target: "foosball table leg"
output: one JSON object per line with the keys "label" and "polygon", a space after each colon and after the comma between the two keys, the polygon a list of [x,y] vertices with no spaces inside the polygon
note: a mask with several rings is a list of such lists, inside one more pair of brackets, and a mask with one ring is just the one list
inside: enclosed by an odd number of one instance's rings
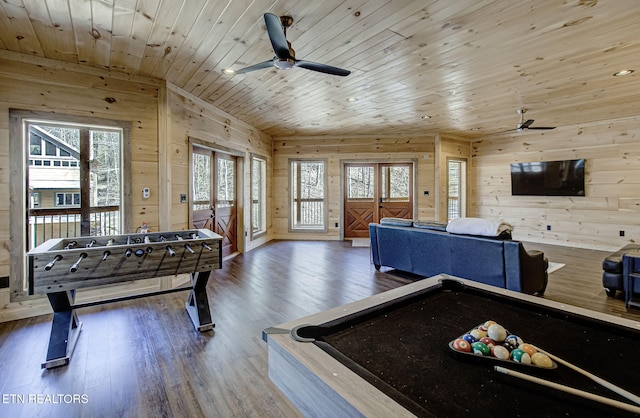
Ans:
{"label": "foosball table leg", "polygon": [[206,287],[211,271],[207,271],[205,272],[196,272],[190,274],[192,287],[189,294],[188,300],[185,307],[195,327],[199,331],[205,331],[213,329],[215,325],[212,321],[208,299],[206,291]]}
{"label": "foosball table leg", "polygon": [[40,367],[49,369],[68,364],[78,339],[82,324],[78,319],[77,314],[73,306],[75,295],[75,290],[68,291],[49,293],[47,295],[54,312],[50,337],[46,360]]}

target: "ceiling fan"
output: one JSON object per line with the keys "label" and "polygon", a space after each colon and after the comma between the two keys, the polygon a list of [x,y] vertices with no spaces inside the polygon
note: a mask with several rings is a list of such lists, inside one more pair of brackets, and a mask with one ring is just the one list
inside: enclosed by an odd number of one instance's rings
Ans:
{"label": "ceiling fan", "polygon": [[527,109],[522,108],[517,110],[517,112],[520,116],[520,121],[517,125],[516,130],[517,132],[521,132],[525,130],[548,130],[555,129],[555,127],[532,127],[534,120],[530,119],[524,121],[523,116]]}
{"label": "ceiling fan", "polygon": [[257,70],[273,67],[284,70],[288,70],[294,67],[298,67],[331,75],[346,76],[350,74],[350,71],[328,65],[302,60],[295,59],[295,52],[286,38],[286,28],[291,26],[293,19],[291,16],[285,16],[279,17],[270,13],[265,13],[264,18],[268,33],[275,55],[273,59],[238,70],[233,73],[237,74],[241,74]]}

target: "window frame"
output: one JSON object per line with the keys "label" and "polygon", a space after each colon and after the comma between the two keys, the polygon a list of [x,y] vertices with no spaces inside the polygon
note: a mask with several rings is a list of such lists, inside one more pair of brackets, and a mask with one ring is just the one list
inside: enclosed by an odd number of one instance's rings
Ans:
{"label": "window frame", "polygon": [[[267,157],[255,154],[251,154],[250,171],[250,197],[251,201],[250,208],[250,239],[253,240],[260,238],[266,235],[268,230],[267,219],[267,166],[268,162]],[[260,175],[260,186],[258,202],[260,209],[259,217],[260,227],[258,230],[254,230],[253,225],[254,217],[256,216],[254,208],[254,201],[255,199],[253,186],[254,182],[254,170],[256,161],[260,161],[262,165],[262,169]]]}
{"label": "window frame", "polygon": [[19,302],[35,297],[28,294],[29,289],[26,264],[27,238],[27,231],[26,214],[29,209],[29,192],[26,187],[27,169],[29,164],[30,148],[29,135],[25,128],[29,123],[51,123],[89,127],[95,128],[118,129],[122,131],[122,154],[121,158],[122,170],[122,198],[121,205],[122,227],[124,231],[131,230],[131,122],[41,111],[33,111],[17,109],[9,109],[9,151],[11,156],[10,163],[10,196],[15,196],[10,205],[10,233],[12,237],[10,251],[11,258],[10,271],[10,302]]}
{"label": "window frame", "polygon": [[[328,191],[327,184],[328,180],[327,165],[328,167],[327,159],[289,159],[289,223],[289,232],[300,233],[300,232],[309,233],[326,233],[328,230]],[[296,165],[303,163],[320,163],[323,165],[322,210],[322,226],[317,227],[313,227],[309,225],[304,225],[300,226],[296,224],[297,211],[293,210],[302,203],[302,199],[298,199],[299,203],[296,203],[296,196],[294,196],[294,191],[299,192],[300,188],[293,181],[300,176],[294,176],[294,172]]]}

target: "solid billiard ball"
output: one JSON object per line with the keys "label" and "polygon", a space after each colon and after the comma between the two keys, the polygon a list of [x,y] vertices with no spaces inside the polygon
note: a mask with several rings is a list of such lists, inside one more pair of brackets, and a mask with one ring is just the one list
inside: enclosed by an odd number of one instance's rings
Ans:
{"label": "solid billiard ball", "polygon": [[517,349],[517,346],[511,341],[505,341],[502,345],[509,351],[511,352],[516,349]]}
{"label": "solid billiard ball", "polygon": [[488,346],[481,342],[478,341],[471,344],[472,350],[474,354],[476,354],[486,356],[490,354],[490,349]]}
{"label": "solid billiard ball", "polygon": [[480,329],[484,331],[487,331],[490,326],[494,324],[496,324],[496,322],[492,320],[489,320],[487,321],[478,327]]}
{"label": "solid billiard ball", "polygon": [[522,343],[518,348],[524,351],[530,355],[531,356],[537,352],[536,348],[532,345],[527,343]]}
{"label": "solid billiard ball", "polygon": [[453,343],[453,348],[458,351],[465,352],[471,352],[471,346],[469,342],[463,339],[456,339]]}
{"label": "solid billiard ball", "polygon": [[487,332],[480,329],[474,329],[470,331],[470,334],[474,336],[477,339],[475,340],[480,340],[485,337],[487,336]]}
{"label": "solid billiard ball", "polygon": [[493,324],[488,327],[488,328],[487,332],[489,337],[493,339],[493,340],[497,342],[501,342],[504,341],[507,335],[505,328],[498,324]]}
{"label": "solid billiard ball", "polygon": [[545,354],[540,352],[536,352],[532,357],[531,355],[531,360],[534,365],[544,368],[551,368],[553,365],[552,360]]}
{"label": "solid billiard ball", "polygon": [[475,342],[479,340],[471,334],[464,334],[461,338],[465,340],[470,344],[474,343]]}
{"label": "solid billiard ball", "polygon": [[491,354],[495,357],[502,360],[508,360],[510,356],[510,354],[508,350],[504,347],[500,345],[497,345],[491,348]]}

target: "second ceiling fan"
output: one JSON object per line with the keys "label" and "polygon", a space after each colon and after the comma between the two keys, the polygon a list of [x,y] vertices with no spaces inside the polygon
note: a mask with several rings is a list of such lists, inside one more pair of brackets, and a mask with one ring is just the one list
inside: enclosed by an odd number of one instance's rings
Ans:
{"label": "second ceiling fan", "polygon": [[293,22],[293,18],[289,16],[285,16],[279,17],[270,13],[265,13],[264,18],[268,33],[275,55],[273,59],[238,70],[233,73],[237,74],[241,74],[257,70],[273,67],[280,69],[286,70],[297,67],[332,75],[343,76],[348,76],[351,72],[347,70],[332,66],[303,60],[299,60],[295,58],[295,52],[286,38],[286,28],[290,26]]}
{"label": "second ceiling fan", "polygon": [[532,125],[534,121],[533,119],[529,119],[525,122],[523,118],[524,113],[526,113],[526,109],[522,108],[517,110],[517,112],[520,116],[520,122],[517,124],[516,131],[521,132],[525,130],[548,130],[555,129],[555,127],[533,127],[530,125]]}

